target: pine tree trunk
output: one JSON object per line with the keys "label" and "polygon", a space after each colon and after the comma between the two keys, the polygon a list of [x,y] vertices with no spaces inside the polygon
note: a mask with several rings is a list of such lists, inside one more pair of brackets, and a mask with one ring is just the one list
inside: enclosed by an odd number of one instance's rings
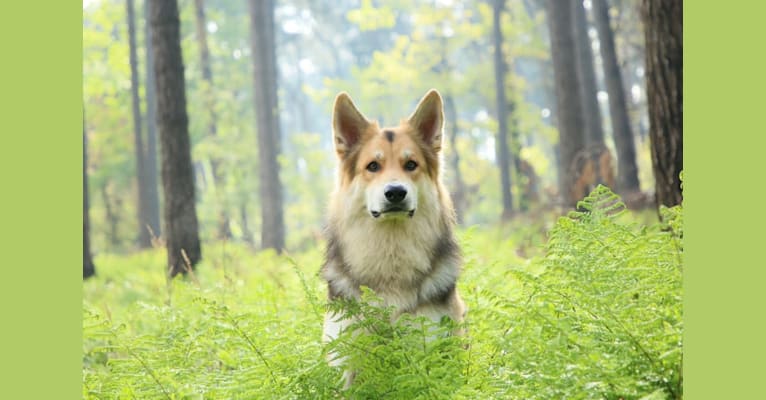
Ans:
{"label": "pine tree trunk", "polygon": [[680,175],[683,167],[683,100],[682,85],[683,47],[682,24],[683,10],[681,1],[644,0],[642,6],[642,15],[644,22],[646,54],[646,72],[647,98],[649,112],[651,149],[653,169],[656,184],[655,189],[657,205],[673,206],[682,203]]}
{"label": "pine tree trunk", "polygon": [[502,220],[510,218],[513,212],[511,188],[510,165],[510,159],[508,141],[508,111],[507,98],[505,92],[505,75],[506,67],[502,52],[503,38],[500,24],[501,14],[505,7],[505,0],[493,0],[493,34],[495,85],[498,127],[496,146],[496,156],[500,171],[500,186],[502,197]]}
{"label": "pine tree trunk", "polygon": [[640,191],[636,159],[635,144],[628,113],[622,76],[617,58],[608,10],[607,0],[592,0],[592,7],[595,24],[598,32],[604,73],[604,78],[609,97],[609,104],[613,136],[617,153],[618,165],[617,190],[626,194]]}
{"label": "pine tree trunk", "polygon": [[89,224],[89,206],[88,185],[87,164],[88,166],[87,149],[87,137],[84,110],[83,113],[83,279],[85,279],[95,275],[95,265],[94,265],[91,253],[89,235],[90,237]]}
{"label": "pine tree trunk", "polygon": [[588,35],[588,26],[586,12],[581,0],[571,1],[573,17],[573,37],[576,45],[577,69],[581,92],[583,111],[583,125],[585,132],[586,145],[604,145],[604,135],[600,110],[597,98],[597,85],[591,45],[591,41]]}
{"label": "pine tree trunk", "polygon": [[253,235],[249,227],[247,209],[246,202],[242,202],[240,205],[240,221],[242,232],[242,240],[246,243],[252,246],[254,244],[254,240]]}
{"label": "pine tree trunk", "polygon": [[108,183],[104,182],[101,186],[102,201],[104,204],[106,218],[109,227],[108,234],[108,239],[111,246],[116,247],[120,246],[120,239],[118,233],[120,220],[119,215],[115,212],[115,208],[120,208],[113,205],[112,196],[110,196],[108,188]]}
{"label": "pine tree trunk", "polygon": [[162,161],[162,175],[164,198],[164,217],[169,273],[170,277],[186,272],[187,263],[181,253],[185,253],[189,267],[193,268],[201,258],[195,202],[194,176],[192,166],[184,81],[184,71],[180,41],[180,22],[176,0],[153,0],[150,6],[157,94],[157,122],[160,134]]}
{"label": "pine tree trunk", "polygon": [[146,165],[146,191],[148,198],[148,207],[149,225],[154,236],[159,237],[162,233],[160,218],[160,208],[157,159],[156,108],[156,99],[153,49],[151,43],[151,27],[149,13],[149,3],[155,0],[144,0],[145,49],[146,53],[145,64],[146,75],[145,90],[147,137],[144,158]]}
{"label": "pine tree trunk", "polygon": [[138,200],[137,204],[138,234],[138,245],[142,248],[147,248],[151,247],[151,236],[149,230],[147,229],[150,219],[148,211],[148,197],[146,179],[147,175],[146,166],[144,159],[145,150],[143,145],[142,130],[142,123],[139,92],[139,79],[137,63],[136,35],[134,5],[134,0],[126,0],[128,26],[129,46],[129,60],[131,75],[131,88],[134,134],[134,143],[137,177],[137,184]]}
{"label": "pine tree trunk", "polygon": [[447,92],[444,97],[445,115],[448,122],[448,134],[450,142],[448,162],[454,177],[452,189],[452,198],[458,223],[462,223],[466,200],[465,185],[459,168],[460,160],[459,154],[456,147],[456,141],[458,134],[458,116],[454,100],[451,94]]}
{"label": "pine tree trunk", "polygon": [[574,206],[579,199],[574,198],[573,193],[574,178],[571,166],[577,152],[585,148],[583,113],[577,75],[575,47],[573,37],[571,7],[555,0],[546,0],[551,46],[551,52],[554,69],[554,77],[557,102],[557,119],[559,134],[559,170],[562,175],[560,182],[560,193],[564,205],[569,207]]}
{"label": "pine tree trunk", "polygon": [[284,233],[282,189],[279,177],[279,166],[277,160],[280,150],[280,129],[278,108],[276,60],[274,29],[274,0],[250,0],[252,54],[254,62],[254,93],[258,134],[259,172],[262,223],[261,238],[261,248],[274,248],[279,253],[284,247]]}
{"label": "pine tree trunk", "polygon": [[[217,118],[213,93],[213,78],[209,50],[207,40],[206,20],[204,4],[204,0],[195,0],[195,23],[200,55],[200,62],[202,73],[202,78],[206,83],[204,96],[206,101],[206,107],[209,113],[208,130],[209,137],[215,137],[217,134]],[[217,237],[220,239],[227,239],[231,238],[230,222],[229,213],[224,200],[224,195],[223,191],[225,186],[224,177],[220,171],[220,161],[215,157],[211,157],[211,171],[213,178],[216,195],[220,209],[219,208]]]}
{"label": "pine tree trunk", "polygon": [[[305,83],[304,70],[298,66],[296,73],[296,88],[294,92],[298,110],[299,122],[299,128],[301,132],[310,132],[312,128],[310,122],[310,117],[308,109],[309,98],[305,93],[303,89]],[[295,41],[296,57],[297,60],[301,60],[304,58],[303,51],[304,42],[300,41]]]}

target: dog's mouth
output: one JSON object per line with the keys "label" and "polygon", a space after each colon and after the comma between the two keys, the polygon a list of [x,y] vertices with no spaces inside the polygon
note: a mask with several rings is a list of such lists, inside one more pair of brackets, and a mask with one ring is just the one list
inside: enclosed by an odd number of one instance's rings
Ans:
{"label": "dog's mouth", "polygon": [[381,211],[376,211],[374,210],[370,211],[371,215],[376,219],[382,216],[387,214],[396,215],[406,215],[410,218],[414,217],[415,209],[407,210],[401,207],[395,206],[384,209]]}

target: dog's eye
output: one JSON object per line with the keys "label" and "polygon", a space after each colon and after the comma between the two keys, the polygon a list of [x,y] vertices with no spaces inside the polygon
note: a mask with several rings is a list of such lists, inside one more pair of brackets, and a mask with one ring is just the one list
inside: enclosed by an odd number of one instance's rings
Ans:
{"label": "dog's eye", "polygon": [[366,169],[371,172],[377,172],[380,168],[380,164],[374,160],[367,165]]}
{"label": "dog's eye", "polygon": [[409,171],[413,171],[417,168],[418,164],[414,161],[410,160],[404,165],[405,170]]}

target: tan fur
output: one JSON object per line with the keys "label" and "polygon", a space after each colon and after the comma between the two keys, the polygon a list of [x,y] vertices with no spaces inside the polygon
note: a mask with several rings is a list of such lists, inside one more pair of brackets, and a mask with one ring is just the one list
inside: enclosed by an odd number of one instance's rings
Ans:
{"label": "tan fur", "polygon": [[[330,198],[327,235],[328,247],[322,275],[328,282],[329,297],[360,298],[360,284],[369,287],[389,306],[395,306],[397,316],[407,312],[437,320],[446,315],[458,322],[463,320],[466,308],[455,287],[462,261],[453,233],[455,217],[450,197],[440,178],[440,152],[442,145],[443,112],[441,98],[433,89],[423,98],[413,114],[395,127],[380,128],[377,122],[366,120],[344,92],[336,98],[333,118],[334,140],[339,162],[337,185]],[[404,204],[413,209],[410,217],[404,212],[394,212],[378,217],[372,212],[387,202],[383,194],[389,184],[396,184],[408,189]],[[328,315],[326,319],[324,339],[330,340],[349,323],[341,316]],[[373,160],[379,164],[379,169],[371,172],[367,168]],[[406,168],[408,160],[417,163],[417,168],[411,171]]]}

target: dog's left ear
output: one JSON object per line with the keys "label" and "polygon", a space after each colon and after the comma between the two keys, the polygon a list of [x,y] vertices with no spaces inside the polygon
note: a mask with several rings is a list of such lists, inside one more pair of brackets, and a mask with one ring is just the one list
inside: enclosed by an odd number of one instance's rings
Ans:
{"label": "dog's left ear", "polygon": [[370,123],[361,113],[356,107],[348,94],[344,92],[340,92],[336,97],[333,109],[333,133],[336,152],[342,159],[359,144],[363,134],[370,124]]}
{"label": "dog's left ear", "polygon": [[409,125],[416,129],[426,144],[430,145],[435,152],[441,151],[443,125],[444,119],[442,98],[437,90],[431,89],[420,101],[415,110],[408,120]]}

